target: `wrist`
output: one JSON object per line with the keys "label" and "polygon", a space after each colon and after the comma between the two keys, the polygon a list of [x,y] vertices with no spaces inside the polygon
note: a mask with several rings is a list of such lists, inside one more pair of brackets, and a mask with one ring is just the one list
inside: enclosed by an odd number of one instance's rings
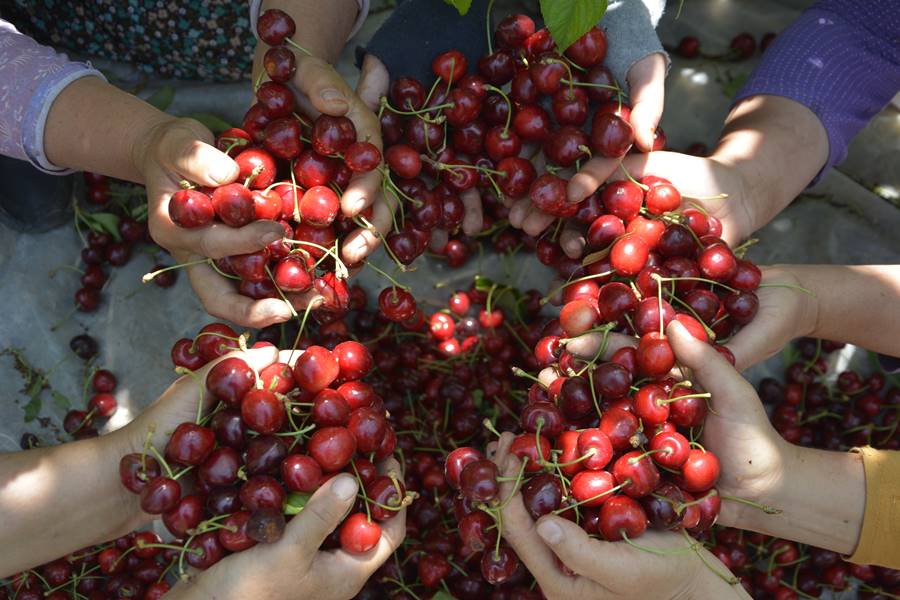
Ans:
{"label": "wrist", "polygon": [[140,174],[143,179],[140,183],[146,183],[146,171],[148,162],[154,159],[154,153],[168,125],[178,119],[161,111],[156,111],[157,114],[148,117],[145,122],[141,124],[133,136],[129,155],[134,171]]}

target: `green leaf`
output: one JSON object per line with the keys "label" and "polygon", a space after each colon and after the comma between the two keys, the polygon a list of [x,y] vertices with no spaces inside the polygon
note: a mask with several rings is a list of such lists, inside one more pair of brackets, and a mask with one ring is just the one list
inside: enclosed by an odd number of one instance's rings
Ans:
{"label": "green leaf", "polygon": [[790,345],[785,346],[781,354],[782,359],[786,365],[792,364],[801,358],[799,352],[793,344],[788,344]]}
{"label": "green leaf", "polygon": [[120,219],[117,215],[111,213],[100,212],[96,213],[92,213],[88,216],[88,220],[100,227],[104,231],[108,233],[117,241],[121,241],[121,238],[118,227]]}
{"label": "green leaf", "polygon": [[466,15],[470,8],[473,0],[445,0],[446,3],[456,8],[460,15],[462,16]]}
{"label": "green leaf", "polygon": [[171,85],[165,85],[152,94],[146,101],[153,106],[162,111],[165,111],[171,104],[174,98],[175,90]]}
{"label": "green leaf", "polygon": [[451,595],[451,594],[444,590],[439,590],[432,596],[432,600],[456,600],[455,596]]}
{"label": "green leaf", "polygon": [[71,408],[71,403],[69,399],[64,395],[57,391],[53,390],[51,393],[52,398],[55,404],[60,408],[67,411]]}
{"label": "green leaf", "polygon": [[483,292],[489,292],[490,290],[495,284],[492,280],[486,277],[479,275],[475,275],[475,290]]}
{"label": "green leaf", "polygon": [[34,420],[40,412],[42,405],[41,399],[39,395],[31,396],[31,400],[23,407],[24,413],[24,420],[26,423]]}
{"label": "green leaf", "polygon": [[565,51],[574,42],[598,23],[605,13],[607,6],[607,0],[540,0],[541,13],[552,37],[561,51]]}
{"label": "green leaf", "polygon": [[731,77],[722,84],[722,90],[724,94],[730,98],[733,98],[743,86],[749,77],[749,73],[742,73]]}
{"label": "green leaf", "polygon": [[284,514],[289,515],[295,515],[300,513],[303,509],[311,496],[310,494],[297,492],[291,492],[288,497],[283,510]]}
{"label": "green leaf", "polygon": [[209,129],[212,133],[217,135],[232,127],[229,123],[220,117],[216,115],[208,113],[191,113],[181,115],[182,117],[193,119],[199,122]]}

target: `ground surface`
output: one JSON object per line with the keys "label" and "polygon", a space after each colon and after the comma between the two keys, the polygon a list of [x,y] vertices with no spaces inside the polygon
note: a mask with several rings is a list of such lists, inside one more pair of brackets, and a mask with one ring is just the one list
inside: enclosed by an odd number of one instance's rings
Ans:
{"label": "ground surface", "polygon": [[[70,337],[86,330],[99,340],[102,350],[100,363],[119,376],[118,398],[121,408],[110,425],[118,428],[149,403],[174,379],[168,351],[176,338],[190,336],[211,319],[204,313],[183,276],[172,290],[142,285],[139,278],[153,265],[151,256],[136,255],[127,267],[116,270],[98,313],[74,316],[53,332],[50,326],[70,310],[78,275],[64,269],[50,279],[48,273],[62,265],[78,265],[79,240],[70,226],[40,235],[21,235],[0,226],[0,346],[20,348],[31,364],[45,370],[55,366],[49,382],[80,406],[81,362],[67,349]],[[900,112],[889,106],[854,143],[847,161],[757,235],[761,241],[749,254],[760,265],[782,262],[817,263],[837,262],[854,263],[898,262],[900,249],[896,234],[900,225],[900,211],[866,189],[876,183],[900,189]],[[712,146],[730,103],[719,81],[749,70],[755,62],[730,65],[675,59],[669,76],[667,106],[663,124],[673,148],[681,148],[697,140]],[[785,1],[688,0],[678,21],[671,10],[660,26],[660,35],[667,44],[675,44],[682,35],[696,34],[707,48],[724,48],[735,33],[747,30],[758,38],[766,31],[777,31],[790,22],[807,2]],[[9,355],[0,357],[0,379],[6,383],[0,401],[0,451],[16,450],[22,431],[33,431],[46,438],[53,437],[53,424],[59,424],[64,413],[46,393],[41,414],[50,427],[23,423],[21,380]],[[416,275],[403,280],[417,288],[417,297],[443,298],[447,291],[434,291],[433,282],[449,278],[465,286],[479,269],[509,275],[527,286],[546,287],[547,273],[533,258],[501,264],[487,257],[460,271],[447,272],[440,264],[421,265]],[[249,85],[209,86],[181,84],[170,110],[178,114],[201,110],[239,119],[249,101]],[[338,69],[355,81],[351,49],[367,39],[388,14],[388,10],[375,13],[358,36],[349,45]],[[777,361],[755,369],[753,377],[778,366]],[[379,290],[383,282],[363,277]]]}

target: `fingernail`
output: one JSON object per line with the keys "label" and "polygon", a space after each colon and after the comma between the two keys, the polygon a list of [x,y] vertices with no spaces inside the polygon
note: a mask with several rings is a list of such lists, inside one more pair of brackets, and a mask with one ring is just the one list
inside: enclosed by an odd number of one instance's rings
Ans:
{"label": "fingernail", "polygon": [[226,182],[231,178],[233,171],[232,165],[224,161],[217,164],[213,165],[209,174],[212,179],[220,183]]}
{"label": "fingernail", "polygon": [[358,488],[357,482],[351,477],[347,475],[343,475],[336,478],[333,487],[334,494],[341,500],[348,500],[354,497],[357,492]]}
{"label": "fingernail", "polygon": [[274,232],[270,232],[265,234],[261,237],[261,241],[267,245],[278,240],[282,239],[283,234]]}
{"label": "fingernail", "polygon": [[552,545],[558,544],[562,539],[562,532],[558,525],[550,520],[539,522],[537,528],[537,532],[543,540]]}
{"label": "fingernail", "polygon": [[323,100],[330,103],[335,102],[346,102],[346,100],[342,94],[338,90],[329,88],[322,91],[320,95]]}

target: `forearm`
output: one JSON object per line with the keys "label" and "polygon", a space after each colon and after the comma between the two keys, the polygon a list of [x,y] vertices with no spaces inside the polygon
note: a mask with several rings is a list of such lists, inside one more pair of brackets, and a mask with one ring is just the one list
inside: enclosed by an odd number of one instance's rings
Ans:
{"label": "forearm", "polygon": [[766,514],[763,510],[733,501],[724,501],[720,522],[725,525],[746,529],[827,549],[844,554],[851,554],[857,544],[862,526],[866,500],[866,483],[862,457],[854,453],[824,451],[785,444],[784,449],[785,467],[779,480],[759,498],[750,499],[779,510],[779,514]]}
{"label": "forearm", "polygon": [[0,577],[41,564],[82,548],[121,536],[144,523],[147,517],[140,511],[138,497],[127,492],[119,481],[117,433],[101,437],[53,447],[0,455],[0,514],[4,514],[4,527],[0,528],[0,546],[16,551],[0,553]]}
{"label": "forearm", "polygon": [[799,332],[803,335],[854,344],[870,350],[900,357],[900,321],[896,317],[896,305],[900,297],[900,265],[870,265],[866,266],[822,265],[793,265],[787,268],[797,276],[802,286],[812,292],[810,299],[814,306],[815,319],[811,331]]}
{"label": "forearm", "polygon": [[[291,39],[315,56],[322,58],[333,64],[339,56],[353,27],[359,8],[356,0],[330,0],[326,2],[319,0],[263,0],[260,12],[274,8],[282,10],[293,17],[296,27],[296,33]],[[264,42],[257,42],[257,59],[262,56],[268,48]]]}
{"label": "forearm", "polygon": [[84,77],[67,86],[54,101],[48,115],[44,136],[44,149],[51,162],[57,165],[80,170],[95,172],[139,183],[144,183],[142,174],[136,165],[140,164],[139,156],[156,127],[175,118],[143,101],[95,77]]}
{"label": "forearm", "polygon": [[711,158],[726,165],[735,167],[741,178],[741,197],[746,203],[751,222],[745,225],[740,237],[747,237],[770,221],[792,201],[809,183],[824,165],[828,156],[828,139],[824,128],[814,113],[800,103],[782,97],[761,95],[745,99],[736,106],[727,117],[721,138]]}

